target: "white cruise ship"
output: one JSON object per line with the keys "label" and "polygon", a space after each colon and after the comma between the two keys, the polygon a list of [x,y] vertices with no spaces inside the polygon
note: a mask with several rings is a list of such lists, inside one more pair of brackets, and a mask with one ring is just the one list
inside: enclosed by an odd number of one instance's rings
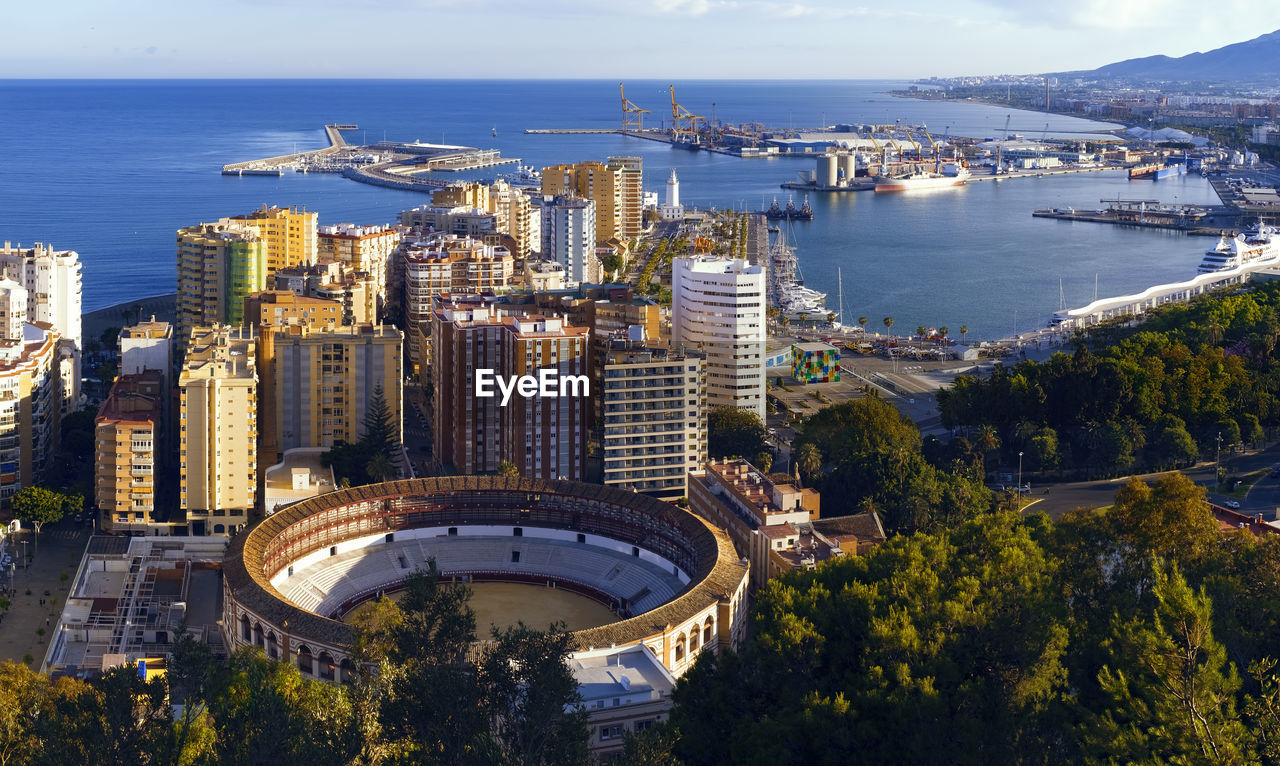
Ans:
{"label": "white cruise ship", "polygon": [[1223,236],[1214,248],[1207,251],[1197,271],[1203,274],[1230,270],[1245,266],[1258,266],[1280,262],[1280,238],[1273,227],[1259,224],[1243,231],[1234,238]]}

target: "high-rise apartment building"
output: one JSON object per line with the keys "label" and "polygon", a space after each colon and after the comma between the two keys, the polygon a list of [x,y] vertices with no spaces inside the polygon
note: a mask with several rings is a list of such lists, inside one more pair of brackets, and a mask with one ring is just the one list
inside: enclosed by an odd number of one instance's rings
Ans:
{"label": "high-rise apartment building", "polygon": [[590,200],[575,197],[557,196],[543,198],[536,203],[541,212],[542,232],[541,252],[543,259],[556,261],[564,266],[571,283],[599,282],[601,267],[595,251],[597,238],[595,203]]}
{"label": "high-rise apartment building", "polygon": [[266,244],[258,227],[234,222],[212,223],[177,230],[178,281],[177,300],[178,338],[183,345],[190,339],[192,328],[226,323],[239,325],[244,321],[244,300],[248,295],[265,289],[267,266]]}
{"label": "high-rise apartment building", "polygon": [[752,410],[765,422],[765,378],[765,276],[763,268],[741,259],[700,256],[674,259],[672,282],[672,343],[702,350],[707,362],[708,407],[731,406]]}
{"label": "high-rise apartment building", "polygon": [[635,325],[611,340],[599,378],[602,382],[601,425],[603,449],[603,483],[648,494],[671,501],[687,495],[687,476],[707,460],[705,361],[695,352],[646,343],[643,328]]}
{"label": "high-rise apartment building", "polygon": [[238,222],[254,226],[258,229],[265,244],[266,274],[288,267],[315,263],[317,256],[317,214],[294,208],[269,207],[265,205],[261,209],[245,215],[224,218],[221,222]]}
{"label": "high-rise apartment building", "polygon": [[[561,318],[535,314],[500,316],[492,306],[438,302],[432,324],[435,359],[431,374],[434,387],[433,434],[437,460],[461,473],[494,472],[502,461],[513,462],[523,477],[580,480],[584,470],[589,394],[587,379],[587,327],[568,326]],[[491,397],[477,395],[477,375],[489,375],[513,382],[526,375],[537,380],[543,369],[554,383],[555,395],[528,396],[526,392],[513,392],[504,404],[500,393]]]}
{"label": "high-rise apartment building", "polygon": [[449,235],[427,238],[401,249],[404,276],[403,305],[410,362],[422,371],[431,365],[431,342],[432,299],[449,294],[476,294],[497,292],[508,289],[514,277],[514,259],[508,250],[468,238]]}
{"label": "high-rise apartment building", "polygon": [[23,326],[28,320],[28,294],[26,288],[16,281],[7,279],[0,279],[0,338],[16,339],[22,337]]}
{"label": "high-rise apartment building", "polygon": [[601,241],[624,236],[625,222],[630,216],[624,208],[627,190],[633,182],[624,180],[625,171],[621,163],[611,166],[598,162],[584,162],[571,165],[560,165],[543,168],[541,188],[543,196],[556,196],[577,197],[593,201],[595,219],[594,236]]}
{"label": "high-rise apartment building", "polygon": [[[82,265],[75,251],[56,251],[40,242],[27,249],[5,242],[0,254],[0,277],[19,283],[27,292],[26,321],[49,325],[59,336],[57,355],[62,391],[60,406],[63,412],[80,407],[81,356],[83,345],[81,324],[82,304]],[[6,337],[20,338],[20,333]],[[5,331],[12,332],[13,324]]]}
{"label": "high-rise apartment building", "polygon": [[[355,226],[351,224],[339,224],[335,226],[323,226],[318,229],[318,259],[338,261],[344,264],[349,270],[368,274],[375,286],[378,312],[385,308],[387,301],[388,278],[391,260],[402,235],[400,228],[386,225],[378,226]],[[377,321],[377,315],[364,321]]]}
{"label": "high-rise apartment building", "polygon": [[145,370],[140,372],[122,374],[113,385],[95,420],[95,500],[102,513],[103,528],[107,531],[141,529],[156,521],[156,480],[161,477],[156,457],[164,451],[165,413],[167,404],[163,374],[157,370]]}
{"label": "high-rise apartment building", "polygon": [[625,241],[639,236],[643,231],[643,159],[637,156],[618,156],[607,158],[605,165],[620,175],[621,193],[621,203],[619,207],[618,227],[614,235],[620,240]]}
{"label": "high-rise apartment building", "polygon": [[48,323],[24,323],[20,337],[0,339],[0,502],[4,502],[22,487],[31,486],[47,475],[58,444],[62,392],[59,361],[60,335]]}
{"label": "high-rise apartment building", "polygon": [[257,498],[258,380],[255,361],[255,337],[253,327],[196,327],[188,341],[186,359],[179,380],[179,508],[185,512],[192,536],[232,534],[247,522]]}
{"label": "high-rise apartment building", "polygon": [[404,226],[425,228],[438,233],[482,239],[490,235],[500,235],[497,213],[466,206],[443,206],[434,205],[422,206],[401,212],[401,224]]}
{"label": "high-rise apartment building", "polygon": [[510,236],[512,254],[517,259],[524,259],[538,246],[540,238],[540,224],[533,212],[532,202],[529,195],[503,181],[496,181],[490,188],[490,207],[498,218],[499,224],[499,233]]}
{"label": "high-rise apartment building", "polygon": [[258,368],[262,409],[259,423],[262,435],[261,460],[264,465],[277,463],[285,451],[297,448],[331,447],[339,443],[355,444],[363,435],[363,423],[376,391],[381,390],[397,440],[402,439],[402,333],[394,327],[368,324],[314,330],[302,325],[261,329],[258,346]]}

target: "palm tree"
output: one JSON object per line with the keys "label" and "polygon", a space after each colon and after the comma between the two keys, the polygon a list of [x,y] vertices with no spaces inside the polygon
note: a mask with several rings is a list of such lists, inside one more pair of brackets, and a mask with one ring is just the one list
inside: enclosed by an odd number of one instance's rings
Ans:
{"label": "palm tree", "polygon": [[829,325],[834,325],[838,316],[832,312],[827,314],[826,318]]}
{"label": "palm tree", "polygon": [[949,333],[949,328],[946,326],[940,326],[937,330],[939,336],[944,344]]}
{"label": "palm tree", "polygon": [[916,328],[916,333],[918,337],[922,340],[924,340],[927,333],[927,327],[921,325]]}
{"label": "palm tree", "polygon": [[822,463],[821,454],[814,444],[805,441],[797,450],[794,457],[797,469],[805,481],[812,481],[821,468]]}
{"label": "palm tree", "polygon": [[865,327],[869,321],[868,317],[864,316],[860,316],[858,319],[858,323],[865,331]]}
{"label": "palm tree", "polygon": [[891,328],[894,323],[894,319],[890,316],[886,316],[883,320],[883,324],[885,325],[887,332],[891,338]]}
{"label": "palm tree", "polygon": [[967,345],[966,338],[968,330],[967,324],[960,327],[960,332],[962,336],[962,345]]}
{"label": "palm tree", "polygon": [[385,454],[381,452],[375,452],[366,465],[366,473],[371,481],[376,483],[385,481],[394,474],[395,469],[391,462]]}

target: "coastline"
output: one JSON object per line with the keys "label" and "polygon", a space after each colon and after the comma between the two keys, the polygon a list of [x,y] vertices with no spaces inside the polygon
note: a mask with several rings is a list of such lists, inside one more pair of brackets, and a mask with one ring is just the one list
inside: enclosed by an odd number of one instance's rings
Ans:
{"label": "coastline", "polygon": [[1099,122],[1110,122],[1119,126],[1112,129],[1096,131],[1088,131],[1100,135],[1114,135],[1118,137],[1131,127],[1137,127],[1138,123],[1128,124],[1112,119],[1103,120],[1085,115],[1056,111],[1034,106],[1027,104],[1013,104],[969,98],[957,98],[947,97],[933,98],[925,97],[923,90],[919,96],[904,92],[885,91],[882,93],[893,97],[911,99],[919,101],[964,104],[976,104],[995,108],[1006,109]]}
{"label": "coastline", "polygon": [[86,339],[98,339],[105,330],[112,328],[119,328],[153,316],[156,320],[176,323],[176,292],[134,299],[92,311],[82,313],[82,336]]}

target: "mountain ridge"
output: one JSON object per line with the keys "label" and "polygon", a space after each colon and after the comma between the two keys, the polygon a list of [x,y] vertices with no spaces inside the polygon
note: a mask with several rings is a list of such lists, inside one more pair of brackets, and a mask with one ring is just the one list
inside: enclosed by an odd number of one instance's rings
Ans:
{"label": "mountain ridge", "polygon": [[1058,73],[1063,76],[1094,77],[1100,79],[1199,80],[1249,80],[1280,77],[1280,29],[1246,41],[1230,44],[1208,51],[1191,53],[1178,58],[1160,54],[1114,62],[1095,69]]}

